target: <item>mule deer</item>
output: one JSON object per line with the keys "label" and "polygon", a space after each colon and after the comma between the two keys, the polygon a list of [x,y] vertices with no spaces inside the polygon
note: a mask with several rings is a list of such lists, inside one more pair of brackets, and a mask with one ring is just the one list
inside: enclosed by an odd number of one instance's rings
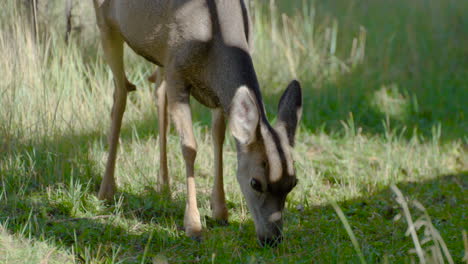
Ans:
{"label": "mule deer", "polygon": [[280,99],[278,119],[274,129],[267,120],[257,79],[249,49],[252,39],[248,10],[243,0],[93,0],[105,58],[112,71],[115,83],[114,100],[111,117],[110,148],[105,172],[98,195],[100,199],[112,199],[116,188],[114,174],[118,139],[126,103],[127,93],[136,87],[126,79],[123,58],[123,42],[127,43],[134,51],[151,62],[164,68],[164,78],[157,90],[158,118],[161,161],[158,184],[169,188],[169,181],[166,154],[167,113],[170,113],[181,140],[181,146],[186,168],[187,197],[184,221],[186,234],[195,238],[200,238],[202,230],[196,197],[194,166],[197,147],[193,131],[189,101],[190,94],[212,110],[212,133],[214,146],[215,174],[211,200],[213,218],[222,221],[228,220],[223,184],[222,149],[228,118],[230,130],[236,141],[238,162],[237,178],[254,220],[257,235],[262,245],[275,245],[282,237],[282,217],[286,196],[297,183],[291,155],[295,132],[301,114],[302,100],[301,89],[298,81],[292,81]]}

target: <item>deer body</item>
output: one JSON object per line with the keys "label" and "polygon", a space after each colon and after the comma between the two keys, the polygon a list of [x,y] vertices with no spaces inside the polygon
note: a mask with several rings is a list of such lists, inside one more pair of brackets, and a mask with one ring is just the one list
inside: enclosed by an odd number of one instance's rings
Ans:
{"label": "deer body", "polygon": [[227,222],[228,215],[225,203],[222,174],[222,150],[227,118],[238,148],[238,170],[237,177],[254,219],[258,237],[263,244],[275,244],[281,236],[282,214],[286,196],[297,182],[294,172],[290,151],[302,105],[301,90],[298,82],[292,82],[280,101],[278,122],[274,129],[267,121],[257,79],[249,50],[251,32],[247,9],[243,0],[94,0],[95,10],[105,56],[114,76],[115,86],[111,128],[109,156],[99,194],[100,199],[111,199],[115,192],[114,173],[118,139],[128,91],[134,90],[134,86],[126,78],[123,60],[123,43],[125,42],[142,57],[164,68],[164,80],[157,90],[160,151],[160,185],[169,187],[166,151],[167,112],[169,112],[181,139],[181,147],[186,167],[187,185],[187,203],[184,221],[187,236],[200,237],[201,227],[196,198],[194,167],[197,146],[193,132],[189,100],[190,94],[213,111],[213,126],[212,130],[215,156],[215,178],[212,196],[213,218]]}

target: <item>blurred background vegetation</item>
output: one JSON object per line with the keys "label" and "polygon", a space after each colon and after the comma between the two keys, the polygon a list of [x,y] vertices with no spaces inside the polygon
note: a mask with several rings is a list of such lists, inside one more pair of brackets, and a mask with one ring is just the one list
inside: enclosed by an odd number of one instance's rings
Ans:
{"label": "blurred background vegetation", "polygon": [[[360,0],[346,1],[335,0],[327,1],[258,1],[251,2],[255,24],[255,63],[263,91],[267,98],[270,114],[275,112],[275,102],[289,79],[298,78],[306,90],[304,124],[307,129],[314,131],[324,129],[329,132],[337,132],[343,128],[339,121],[348,119],[351,112],[355,123],[367,133],[383,133],[382,119],[387,119],[396,127],[405,129],[409,137],[416,133],[426,136],[430,135],[434,126],[441,125],[443,140],[463,138],[468,130],[466,118],[468,89],[467,85],[468,67],[468,20],[465,13],[468,9],[466,1],[449,0],[379,1]],[[70,35],[71,41],[70,45],[78,49],[84,65],[94,65],[101,57],[91,1],[57,1],[23,0],[23,5],[18,5],[16,13],[6,12],[2,14],[5,30],[12,30],[8,25],[14,16],[32,17],[24,13],[32,13],[33,3],[37,4],[37,34],[40,42],[56,49],[64,48],[62,42]],[[141,74],[134,69],[136,64],[141,65],[140,60],[130,55],[130,75]],[[207,116],[204,112],[198,120],[208,123],[202,116]],[[145,74],[152,69],[145,64]]]}
{"label": "blurred background vegetation", "polygon": [[[113,88],[112,75],[104,62],[91,0],[5,0],[0,11],[0,231],[0,263],[41,263],[54,262],[115,263],[138,262],[159,259],[159,252],[171,262],[213,262],[233,261],[245,263],[331,262],[360,261],[330,203],[338,202],[356,235],[368,262],[411,262],[415,257],[409,252],[414,246],[405,235],[406,225],[392,221],[399,211],[387,187],[394,183],[426,205],[456,261],[461,262],[465,253],[461,234],[466,225],[468,172],[468,1],[454,0],[269,0],[251,0],[251,15],[254,22],[255,46],[253,57],[269,116],[274,119],[279,96],[292,78],[301,80],[304,91],[304,110],[295,153],[300,184],[288,198],[285,242],[278,249],[261,249],[256,246],[251,222],[235,179],[236,158],[234,145],[229,136],[226,143],[225,170],[231,219],[230,227],[213,228],[207,220],[202,223],[209,228],[202,245],[187,240],[179,227],[183,219],[184,197],[183,164],[179,154],[178,138],[173,132],[169,138],[173,201],[165,199],[153,190],[159,165],[153,89],[146,79],[156,68],[126,48],[126,73],[139,89],[130,95],[125,115],[116,174],[120,192],[115,205],[105,206],[95,198],[106,157],[106,134],[108,130]],[[212,167],[209,111],[193,100],[195,128],[200,150],[197,159],[198,183],[201,214],[208,215]]]}

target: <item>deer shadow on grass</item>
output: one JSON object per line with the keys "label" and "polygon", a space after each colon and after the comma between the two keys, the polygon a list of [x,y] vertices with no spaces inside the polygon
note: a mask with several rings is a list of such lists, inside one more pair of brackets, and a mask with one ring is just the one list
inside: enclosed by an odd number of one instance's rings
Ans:
{"label": "deer shadow on grass", "polygon": [[[146,257],[150,257],[170,247],[194,248],[200,244],[186,237],[182,229],[185,206],[185,198],[183,194],[170,198],[166,195],[157,193],[152,186],[146,186],[144,191],[136,193],[118,190],[114,204],[100,206],[96,196],[101,179],[102,164],[97,164],[96,158],[92,156],[93,144],[106,144],[105,131],[92,131],[87,133],[72,133],[60,136],[55,135],[33,142],[26,142],[9,137],[7,142],[0,142],[6,148],[0,154],[0,161],[4,164],[13,161],[18,162],[0,171],[2,192],[0,200],[0,224],[4,225],[11,233],[46,241],[74,252],[77,260],[86,260],[87,256],[110,258],[114,255],[126,262],[136,262],[140,263],[145,247],[151,248]],[[129,123],[122,127],[121,140],[123,144],[133,140],[136,130],[140,139],[153,137],[157,124],[155,116],[149,115],[138,121]],[[232,220],[230,228],[239,229],[240,224]],[[207,223],[210,229],[217,229],[217,225]],[[170,151],[181,151],[178,148]],[[189,260],[194,256],[186,256]],[[23,171],[18,171],[19,166]]]}
{"label": "deer shadow on grass", "polygon": [[[402,213],[401,207],[396,203],[394,194],[388,186],[375,193],[342,202],[338,204],[345,216],[351,228],[368,263],[379,263],[388,261],[390,263],[409,263],[418,256],[410,252],[414,247],[411,237],[405,235],[408,226],[403,216],[396,217]],[[309,250],[304,250],[297,256],[297,260],[309,258],[321,263],[339,263],[345,261],[351,263],[361,263],[348,235],[334,208],[330,205],[318,206],[308,206],[306,200],[302,203],[289,204],[286,220],[287,234],[290,235],[288,248],[309,245]],[[468,170],[460,173],[439,176],[425,181],[409,182],[401,182],[396,185],[408,199],[418,201],[425,206],[435,228],[439,231],[447,246],[455,262],[461,262],[464,255],[462,232],[466,225],[466,215],[468,202],[466,195],[468,188]],[[422,215],[422,211],[410,206],[410,210],[414,221]],[[421,241],[426,237],[420,229],[418,233]],[[429,243],[423,246],[427,249],[433,244]],[[310,234],[298,237],[297,233]],[[288,237],[284,240],[288,242]]]}
{"label": "deer shadow on grass", "polygon": [[[25,171],[31,178],[27,181],[14,183],[14,177],[20,177],[12,172],[4,172],[2,184],[5,191],[0,206],[0,222],[12,233],[47,241],[52,244],[73,251],[76,260],[84,262],[89,255],[101,262],[114,258],[125,263],[141,263],[146,248],[146,261],[150,262],[153,257],[164,256],[172,262],[198,262],[207,263],[211,261],[249,263],[253,261],[261,263],[321,262],[334,263],[343,261],[358,262],[358,258],[346,232],[334,209],[330,205],[316,206],[308,205],[306,200],[300,204],[296,201],[287,203],[287,211],[285,215],[285,240],[276,248],[261,248],[256,241],[253,221],[244,219],[234,219],[228,227],[212,226],[207,222],[202,243],[187,238],[181,230],[185,205],[183,194],[170,199],[155,192],[152,185],[140,193],[121,191],[117,194],[116,204],[92,213],[90,217],[75,217],[74,207],[67,199],[48,199],[48,193],[58,188],[69,189],[74,186],[87,186],[78,200],[86,210],[94,210],[95,206],[87,206],[94,201],[87,196],[95,196],[100,179],[95,161],[89,157],[89,142],[104,140],[101,132],[95,132],[83,135],[69,135],[33,146],[16,144],[9,154],[30,153]],[[386,259],[392,262],[409,261],[408,252],[413,246],[411,240],[404,235],[407,227],[404,222],[393,220],[400,211],[393,200],[391,191],[387,188],[367,196],[346,201],[339,204],[355,234],[365,257],[370,262],[381,262]],[[455,175],[443,175],[423,182],[402,182],[398,184],[404,193],[426,205],[435,226],[441,233],[453,257],[457,261],[463,257],[463,246],[460,229],[466,224],[468,173],[463,172]],[[239,215],[240,206],[237,201],[229,210],[234,215]],[[129,140],[125,131],[122,137],[123,141]],[[202,194],[198,199],[208,199]],[[138,123],[129,127],[139,127]],[[148,127],[148,135],[152,133]],[[102,218],[98,215],[107,215]]]}
{"label": "deer shadow on grass", "polygon": [[[69,249],[73,248],[79,258],[91,253],[95,255],[99,252],[110,257],[119,247],[118,258],[135,262],[139,261],[149,240],[150,256],[160,252],[174,260],[182,258],[190,262],[197,258],[204,262],[210,262],[214,253],[219,261],[251,262],[255,259],[266,262],[281,262],[317,259],[327,262],[339,262],[346,258],[358,260],[340,221],[330,206],[304,206],[303,210],[297,210],[294,204],[288,204],[289,212],[285,217],[285,241],[276,249],[263,249],[258,246],[251,220],[235,220],[227,227],[210,227],[205,233],[205,240],[200,244],[186,238],[178,228],[182,226],[185,203],[183,195],[170,200],[151,190],[155,186],[148,186],[148,190],[141,193],[132,193],[120,190],[116,197],[122,201],[121,205],[111,206],[102,212],[91,212],[94,216],[104,213],[112,216],[102,219],[85,218],[77,220],[66,220],[74,217],[73,206],[66,200],[58,202],[48,198],[49,194],[60,189],[70,190],[79,186],[86,189],[78,199],[85,205],[97,192],[101,179],[102,167],[92,155],[93,144],[106,144],[106,131],[99,130],[85,133],[71,133],[59,136],[53,135],[38,142],[30,143],[10,138],[8,142],[0,142],[3,147],[0,157],[2,164],[18,162],[21,172],[14,166],[1,168],[3,193],[0,202],[0,222],[6,225],[10,232],[22,235],[25,226],[32,237],[49,241]],[[390,260],[400,260],[411,247],[411,242],[404,236],[405,228],[404,224],[395,225],[392,219],[396,213],[388,189],[384,191],[340,204],[349,219],[351,226],[357,229],[356,235],[362,245],[365,256],[371,260],[382,260],[387,253]],[[348,89],[341,90],[339,82],[331,88],[317,94],[311,91],[311,83],[304,83],[304,126],[314,131],[319,130],[324,126],[326,132],[334,133],[342,129],[339,120],[346,120],[353,111],[355,126],[377,127],[377,123],[385,119],[384,115],[373,109],[366,98],[365,89],[353,92]],[[466,173],[453,176],[442,176],[426,182],[399,184],[407,194],[423,196],[422,203],[429,206],[432,215],[437,221],[443,236],[447,234],[453,235],[461,224],[466,205]],[[122,127],[121,140],[123,144],[133,141],[136,131],[139,139],[156,138],[157,124],[155,112],[135,121],[127,123]],[[208,110],[194,102],[194,120],[209,125]],[[277,95],[266,95],[265,100],[270,113],[276,112]],[[449,248],[454,248],[454,256],[460,260],[462,244],[448,240]],[[442,208],[445,202],[452,203],[449,217]],[[386,248],[391,243],[399,245],[402,249]],[[364,225],[376,220],[380,225]],[[355,77],[353,86],[360,86]],[[460,190],[455,181],[462,182]],[[330,247],[337,249],[331,254]],[[170,151],[181,152],[179,148]],[[371,133],[380,134],[384,130]],[[208,199],[201,194],[200,199]],[[85,249],[94,251],[86,253]],[[126,155],[120,151],[119,155]]]}
{"label": "deer shadow on grass", "polygon": [[[243,228],[244,224],[231,220],[229,227],[220,226],[207,223],[204,233],[202,243],[186,237],[182,228],[185,205],[185,197],[176,197],[172,198],[157,193],[149,188],[138,194],[120,191],[116,197],[117,202],[99,210],[90,216],[76,217],[75,209],[68,200],[37,199],[38,192],[26,197],[8,197],[9,203],[0,203],[0,222],[11,233],[18,235],[45,241],[55,247],[67,249],[68,252],[73,252],[73,256],[78,263],[87,263],[91,258],[98,262],[105,262],[111,259],[125,263],[152,263],[154,257],[165,256],[184,263],[196,261],[196,259],[207,261],[211,256],[203,245],[204,241],[216,241],[216,234],[223,234],[226,227],[229,231],[231,239],[247,236],[246,232],[236,232],[236,230],[247,229],[253,238],[253,223],[249,223],[251,228]],[[90,201],[83,199],[81,206],[94,208],[85,204]],[[175,249],[179,255],[173,255]],[[191,254],[184,254],[188,249]]]}
{"label": "deer shadow on grass", "polygon": [[[13,233],[37,238],[74,251],[77,259],[84,259],[88,255],[111,258],[114,253],[119,260],[127,262],[140,262],[147,246],[149,258],[161,254],[167,256],[170,260],[186,262],[210,262],[214,256],[217,261],[242,262],[309,262],[313,259],[325,262],[340,262],[346,259],[358,261],[348,237],[334,211],[330,206],[315,206],[301,205],[303,209],[299,210],[297,204],[289,203],[285,219],[285,240],[277,249],[264,249],[258,246],[252,220],[233,220],[228,227],[210,226],[205,230],[203,242],[198,243],[187,238],[178,227],[182,226],[185,203],[183,195],[169,199],[153,191],[152,186],[140,193],[119,191],[116,197],[121,203],[90,214],[95,216],[105,214],[110,216],[102,219],[92,217],[76,219],[73,207],[67,200],[59,201],[48,198],[49,193],[59,189],[69,190],[79,186],[86,189],[78,199],[87,208],[88,197],[96,194],[101,178],[100,166],[91,155],[92,144],[106,144],[106,131],[92,131],[84,134],[72,133],[61,136],[53,136],[31,144],[13,139],[0,145],[6,146],[0,156],[3,163],[16,161],[21,164],[22,171],[2,169],[2,186],[4,191],[0,203],[0,221]],[[390,191],[386,189],[365,197],[340,203],[341,207],[361,244],[365,257],[373,262],[380,262],[386,258],[397,261],[402,260],[413,244],[404,234],[406,226],[402,223],[394,223],[393,218],[398,212],[393,203]],[[454,236],[446,241],[457,261],[462,258],[462,242],[457,236],[465,218],[466,204],[467,173],[439,177],[423,182],[398,184],[404,192],[419,199],[428,209],[443,237]],[[374,127],[386,117],[377,111],[366,111],[371,105],[360,99],[366,93],[356,92],[345,107],[337,105],[348,97],[348,92],[337,95],[330,89],[314,99],[314,92],[305,92],[305,126],[313,130],[319,130],[324,123],[330,133],[340,130],[340,120],[346,120],[350,108],[357,126],[363,125]],[[121,139],[123,143],[133,140],[136,130],[140,139],[154,137],[157,128],[156,115],[152,114],[122,127]],[[207,110],[194,110],[194,120],[208,126]],[[272,113],[277,99],[274,94],[264,97]],[[199,104],[194,104],[194,109],[204,109]],[[312,84],[305,83],[306,90]],[[202,195],[199,199],[208,199]],[[239,208],[230,208],[233,212]]]}

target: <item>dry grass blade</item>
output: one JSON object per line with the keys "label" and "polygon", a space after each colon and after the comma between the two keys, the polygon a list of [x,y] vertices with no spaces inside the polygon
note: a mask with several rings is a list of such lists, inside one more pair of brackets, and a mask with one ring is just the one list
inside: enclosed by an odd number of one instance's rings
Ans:
{"label": "dry grass blade", "polygon": [[464,254],[463,261],[468,264],[468,238],[466,230],[463,230],[462,233],[464,245]]}
{"label": "dry grass blade", "polygon": [[358,255],[360,260],[363,264],[367,263],[362,252],[358,242],[344,214],[341,209],[336,202],[332,201],[331,204],[339,217],[341,221],[351,240],[355,250]]}
{"label": "dry grass blade", "polygon": [[[404,215],[408,225],[408,229],[405,235],[407,236],[411,234],[415,248],[409,252],[417,253],[421,263],[435,263],[439,264],[446,263],[453,264],[454,261],[445,242],[437,229],[433,226],[432,221],[425,207],[419,202],[415,200],[408,202],[400,190],[394,185],[390,186],[396,195],[396,200],[403,210]],[[413,222],[411,213],[409,209],[409,203],[422,214],[417,220]],[[419,239],[417,231],[422,229],[424,237],[420,241]],[[422,246],[427,245],[425,250]]]}
{"label": "dry grass blade", "polygon": [[104,219],[112,217],[114,215],[97,215],[99,216],[87,217],[69,218],[65,219],[53,220],[49,221],[49,223],[60,223],[69,222],[85,220],[91,220]]}
{"label": "dry grass blade", "polygon": [[405,198],[402,193],[397,186],[393,185],[390,187],[397,197],[396,198],[397,203],[402,207],[403,211],[403,213],[408,224],[408,229],[407,233],[411,234],[412,239],[415,246],[415,251],[418,256],[420,260],[420,263],[426,263],[426,262],[423,250],[417,234],[416,230],[408,205]]}

